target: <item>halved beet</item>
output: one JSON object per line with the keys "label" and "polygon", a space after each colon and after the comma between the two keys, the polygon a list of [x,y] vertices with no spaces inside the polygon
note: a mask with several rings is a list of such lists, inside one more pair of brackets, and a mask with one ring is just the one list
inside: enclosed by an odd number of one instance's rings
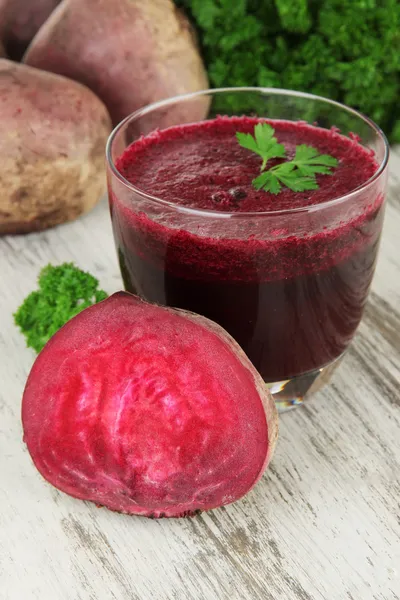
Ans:
{"label": "halved beet", "polygon": [[120,292],[76,316],[57,332],[39,355],[30,373],[24,393],[22,411],[24,438],[36,467],[51,484],[69,494],[121,512],[157,517],[180,517],[234,502],[250,490],[261,476],[271,457],[277,439],[277,415],[273,400],[259,375],[238,345],[222,328],[207,319],[192,313],[149,304],[128,293]]}

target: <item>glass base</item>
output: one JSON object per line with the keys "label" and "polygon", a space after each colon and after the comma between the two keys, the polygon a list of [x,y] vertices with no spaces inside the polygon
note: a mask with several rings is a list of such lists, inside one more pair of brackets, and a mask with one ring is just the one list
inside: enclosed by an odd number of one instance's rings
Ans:
{"label": "glass base", "polygon": [[270,383],[266,384],[274,398],[279,413],[285,412],[303,404],[309,397],[323,387],[330,379],[333,373],[342,360],[343,354],[340,357],[328,365],[324,367],[290,379],[278,382]]}

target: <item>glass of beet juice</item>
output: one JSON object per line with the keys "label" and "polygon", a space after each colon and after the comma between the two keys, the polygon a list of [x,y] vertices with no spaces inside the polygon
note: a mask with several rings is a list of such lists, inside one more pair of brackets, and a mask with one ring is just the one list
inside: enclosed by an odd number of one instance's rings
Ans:
{"label": "glass of beet juice", "polygon": [[[284,410],[300,403],[327,378],[350,343],[361,319],[375,267],[383,219],[389,145],[383,133],[370,119],[336,102],[307,94],[276,89],[236,88],[204,91],[166,100],[143,108],[124,120],[113,132],[107,146],[109,197],[112,223],[122,275],[126,289],[156,303],[195,311],[219,323],[238,341],[274,393],[278,408]],[[297,192],[284,185],[278,194],[255,189],[251,181],[260,174],[262,158],[239,144],[235,132],[253,133],[256,123],[271,124],[278,142],[284,145],[285,158],[272,158],[265,169],[292,159],[298,145],[307,145],[338,160],[330,174],[316,174],[318,189]]]}

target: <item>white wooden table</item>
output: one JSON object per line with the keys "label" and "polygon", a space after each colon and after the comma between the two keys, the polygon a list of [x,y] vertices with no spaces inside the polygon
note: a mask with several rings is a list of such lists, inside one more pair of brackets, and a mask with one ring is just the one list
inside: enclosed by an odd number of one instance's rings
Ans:
{"label": "white wooden table", "polygon": [[392,156],[390,193],[379,263],[366,313],[354,343],[330,383],[305,406],[282,416],[278,448],[270,469],[253,491],[241,502],[188,520],[153,520],[119,515],[64,495],[47,484],[36,471],[23,444],[20,417],[21,394],[34,356],[13,324],[12,313],[35,286],[37,274],[44,264],[71,261],[94,273],[109,293],[122,288],[105,201],[90,214],[74,223],[39,234],[0,238],[0,600],[248,600],[394,600],[400,598],[400,154]]}

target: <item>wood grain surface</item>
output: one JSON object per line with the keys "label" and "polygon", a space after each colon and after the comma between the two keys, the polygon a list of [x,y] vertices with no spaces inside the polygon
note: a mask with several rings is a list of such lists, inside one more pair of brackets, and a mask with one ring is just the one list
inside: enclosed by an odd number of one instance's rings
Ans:
{"label": "wood grain surface", "polygon": [[120,515],[71,498],[48,485],[35,470],[22,440],[20,409],[22,390],[34,357],[13,324],[12,313],[35,286],[39,269],[46,264],[72,261],[95,274],[109,293],[122,288],[106,204],[103,200],[92,213],[73,223],[39,234],[0,238],[0,600],[252,600],[397,600],[400,596],[400,152],[392,154],[389,200],[378,266],[366,314],[350,349],[328,385],[303,407],[282,416],[277,450],[272,465],[256,488],[241,502],[191,519],[154,521]]}

